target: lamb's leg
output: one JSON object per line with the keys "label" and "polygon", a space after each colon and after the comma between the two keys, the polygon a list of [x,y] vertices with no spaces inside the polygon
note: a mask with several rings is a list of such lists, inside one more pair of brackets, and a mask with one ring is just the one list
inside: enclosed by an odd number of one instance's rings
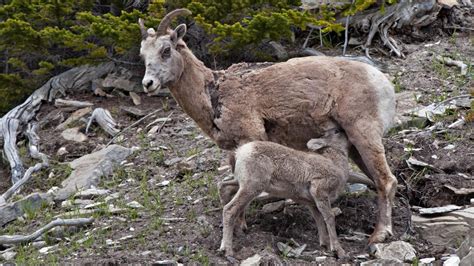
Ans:
{"label": "lamb's leg", "polygon": [[236,194],[232,200],[228,204],[224,206],[223,213],[223,236],[219,250],[220,251],[225,251],[225,256],[233,256],[232,244],[233,238],[233,233],[236,219],[240,213],[240,212],[245,211],[245,207],[262,191],[257,191],[251,188],[241,186]]}
{"label": "lamb's leg", "polygon": [[[233,179],[231,180],[226,180],[222,181],[218,184],[220,200],[223,207],[224,206],[230,202],[235,195],[239,188],[239,184],[237,180]],[[245,218],[245,211],[246,207],[239,214],[237,220],[237,229],[240,230],[239,233],[247,230],[247,226]]]}
{"label": "lamb's leg", "polygon": [[346,257],[346,254],[338,240],[337,235],[335,228],[335,217],[332,212],[330,203],[329,199],[327,195],[322,196],[318,194],[317,188],[313,186],[310,190],[310,192],[316,204],[317,208],[323,217],[325,226],[327,230],[329,237],[330,251],[336,251],[339,258]]}
{"label": "lamb's leg", "polygon": [[330,247],[329,238],[325,223],[323,217],[317,208],[317,206],[313,204],[314,205],[308,205],[308,209],[309,209],[314,220],[315,220],[318,231],[319,241],[321,247],[325,246],[326,248]]}
{"label": "lamb's leg", "polygon": [[397,185],[397,180],[390,170],[386,160],[384,147],[382,141],[382,130],[375,127],[373,122],[369,121],[358,121],[350,126],[344,128],[350,141],[356,147],[359,157],[352,151],[353,159],[366,174],[375,181],[378,194],[378,218],[376,227],[369,240],[369,243],[382,242],[387,236],[392,235],[392,207]]}

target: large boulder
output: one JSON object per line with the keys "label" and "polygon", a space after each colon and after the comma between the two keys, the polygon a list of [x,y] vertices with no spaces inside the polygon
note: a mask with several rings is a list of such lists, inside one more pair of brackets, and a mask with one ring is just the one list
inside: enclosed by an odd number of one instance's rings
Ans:
{"label": "large boulder", "polygon": [[55,194],[54,200],[61,201],[66,199],[80,190],[91,188],[93,186],[97,186],[100,180],[100,177],[112,174],[115,167],[132,153],[132,149],[120,146],[121,145],[111,145],[101,150],[81,157],[69,163],[69,165],[73,170],[69,177],[61,183],[62,187]]}
{"label": "large boulder", "polygon": [[15,202],[0,206],[0,228],[6,224],[15,220],[24,214],[26,210],[30,211],[34,211],[44,206],[44,204],[49,202],[50,198],[46,193],[33,193]]}

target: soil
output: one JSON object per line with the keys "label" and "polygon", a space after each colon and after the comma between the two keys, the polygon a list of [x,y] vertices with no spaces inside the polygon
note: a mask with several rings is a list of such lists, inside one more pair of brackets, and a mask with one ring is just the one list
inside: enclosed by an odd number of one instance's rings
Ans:
{"label": "soil", "polygon": [[[116,215],[109,214],[99,215],[93,226],[69,237],[70,241],[61,241],[58,250],[45,256],[25,248],[24,253],[43,262],[94,264],[139,264],[171,259],[180,263],[229,264],[228,260],[217,252],[221,236],[221,208],[217,192],[217,183],[231,173],[227,171],[218,171],[219,167],[227,164],[227,153],[219,149],[202,133],[171,97],[151,97],[141,94],[142,103],[138,108],[148,113],[161,109],[158,113],[125,132],[117,143],[129,147],[141,147],[110,177],[104,177],[100,185],[120,194],[116,206],[135,200],[141,203],[145,208]],[[416,249],[419,257],[440,257],[444,250],[434,250],[411,226],[412,206],[432,207],[448,204],[466,205],[473,195],[457,195],[445,185],[461,188],[473,188],[474,127],[472,121],[458,129],[446,129],[448,125],[473,110],[461,109],[436,119],[442,126],[442,132],[428,132],[426,128],[392,132],[384,141],[388,162],[399,183],[393,210],[394,239],[408,240]],[[265,254],[268,262],[280,260],[290,264],[299,263],[314,263],[317,256],[329,256],[324,263],[342,263],[329,252],[319,247],[316,227],[305,207],[290,204],[282,211],[264,214],[261,209],[262,203],[255,202],[249,207],[247,218],[248,232],[234,237],[236,259],[244,259],[257,253]],[[407,59],[380,58],[389,68],[398,90],[420,94],[417,104],[426,105],[445,98],[467,93],[473,85],[471,69],[467,77],[459,76],[459,69],[438,64],[433,57],[437,55],[460,56],[465,62],[473,60],[472,40],[464,35],[454,38],[439,38],[440,42],[427,48],[427,42],[408,46]],[[84,143],[74,143],[64,140],[55,128],[61,121],[54,121],[40,129],[41,150],[50,156],[54,175],[47,171],[40,172],[23,190],[22,195],[34,191],[46,191],[66,177],[68,172],[63,163],[102,148],[111,138],[95,125]],[[341,209],[342,213],[336,217],[338,235],[344,249],[350,253],[350,262],[357,262],[356,256],[367,253],[367,240],[374,228],[377,210],[376,193],[370,190],[361,194],[344,194],[333,206]],[[94,106],[108,109],[122,129],[139,119],[121,111],[120,106],[133,106],[130,97],[100,97],[87,94],[69,95],[70,99],[93,102]],[[13,228],[22,232],[31,231],[50,217],[65,211],[58,205],[46,207],[34,220],[17,221],[0,231],[2,235]],[[278,241],[294,246],[298,243],[307,245],[302,257],[296,259],[285,256],[277,248]],[[172,121],[164,123],[156,134],[148,135],[148,124],[156,119],[170,116]],[[59,112],[51,103],[45,103],[38,114],[39,121],[51,112]],[[405,163],[410,156],[434,166],[430,168],[418,168]],[[0,172],[0,192],[6,190],[10,183],[7,173]],[[69,153],[62,156],[55,155],[59,147],[66,147]],[[118,244],[109,244],[107,240],[117,241],[124,237]],[[82,239],[88,239],[82,244],[73,244]],[[74,125],[85,128],[82,121]],[[445,149],[449,144],[454,145],[452,149]],[[66,118],[69,113],[61,109]],[[171,181],[167,186],[162,181]]]}

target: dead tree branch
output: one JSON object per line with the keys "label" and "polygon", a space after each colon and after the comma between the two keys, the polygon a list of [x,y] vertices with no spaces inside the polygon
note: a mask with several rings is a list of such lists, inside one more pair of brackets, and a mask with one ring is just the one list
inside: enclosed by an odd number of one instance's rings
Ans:
{"label": "dead tree branch", "polygon": [[87,134],[91,124],[95,120],[99,126],[110,135],[113,137],[120,131],[116,128],[117,124],[113,118],[108,110],[101,108],[96,108],[93,112],[87,124],[86,129],[86,134]]}
{"label": "dead tree branch", "polygon": [[33,233],[28,235],[14,235],[0,236],[0,245],[9,245],[22,244],[27,243],[33,241],[41,236],[53,228],[59,226],[81,226],[93,223],[94,218],[77,218],[73,219],[57,219],[52,221],[43,227],[42,227]]}

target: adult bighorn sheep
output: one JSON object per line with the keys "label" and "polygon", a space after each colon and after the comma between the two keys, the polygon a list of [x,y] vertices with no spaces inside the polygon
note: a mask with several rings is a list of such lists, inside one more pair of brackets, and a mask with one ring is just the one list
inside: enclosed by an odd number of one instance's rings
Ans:
{"label": "adult bighorn sheep", "polygon": [[384,133],[391,125],[395,112],[394,88],[385,75],[372,66],[359,62],[325,56],[296,58],[252,71],[235,71],[238,67],[232,66],[226,71],[212,71],[196,58],[182,39],[186,32],[186,24],[181,24],[174,30],[167,29],[175,16],[192,14],[188,9],[177,9],[167,14],[162,20],[157,30],[145,28],[143,20],[139,20],[142,37],[140,53],[145,62],[146,71],[142,82],[146,93],[155,91],[166,85],[180,106],[221,149],[232,150],[245,143],[256,140],[266,140],[275,142],[300,150],[306,150],[306,144],[310,139],[323,135],[328,124],[336,123],[344,130],[353,146],[350,151],[350,156],[359,167],[363,171],[375,182],[378,195],[378,217],[375,229],[370,238],[369,243],[383,241],[392,231],[391,217],[393,200],[398,182],[391,172],[387,163],[382,138]]}

